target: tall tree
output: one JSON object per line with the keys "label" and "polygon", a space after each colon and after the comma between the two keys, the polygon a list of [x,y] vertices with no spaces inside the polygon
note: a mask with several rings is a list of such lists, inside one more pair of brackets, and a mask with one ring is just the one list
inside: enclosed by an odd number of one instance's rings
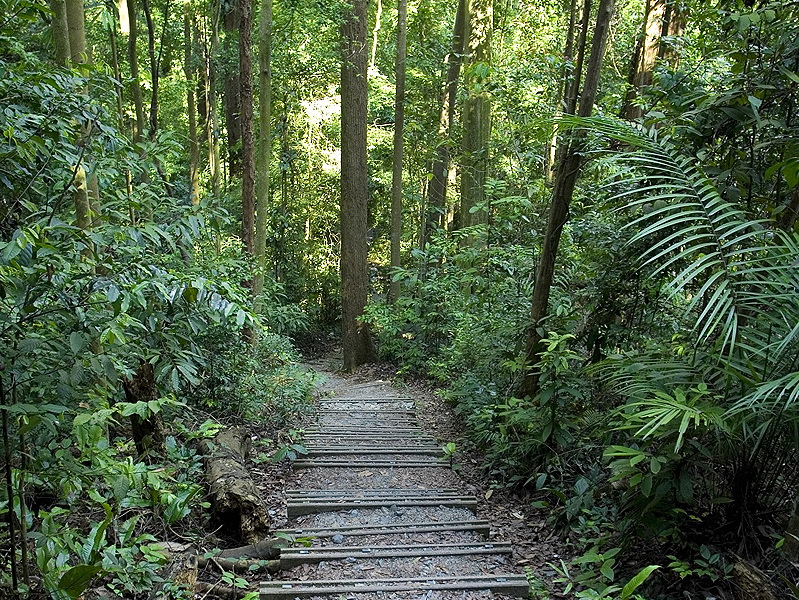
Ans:
{"label": "tall tree", "polygon": [[[561,79],[558,83],[556,100],[557,104],[556,115],[562,114],[566,104],[566,98],[568,94],[568,82],[574,74],[573,63],[574,55],[574,39],[577,5],[577,0],[566,0],[566,7],[568,22],[563,57],[563,64],[560,70]],[[547,183],[552,183],[554,176],[554,170],[556,162],[556,156],[558,133],[557,125],[555,125],[546,157],[545,175]]]}
{"label": "tall tree", "polygon": [[375,359],[375,352],[368,326],[361,321],[369,287],[367,257],[368,253],[367,232],[368,187],[367,174],[367,49],[366,45],[368,0],[352,0],[342,23],[341,108],[341,203],[340,212],[341,234],[341,263],[342,335],[345,370],[352,371],[360,365]]}
{"label": "tall tree", "polygon": [[253,17],[252,0],[239,0],[239,87],[240,109],[242,174],[242,239],[246,250],[250,255],[254,255],[255,197],[255,154],[253,114],[252,42],[252,27]]}
{"label": "tall tree", "polygon": [[65,0],[50,0],[50,7],[53,13],[51,24],[51,28],[53,37],[56,63],[61,66],[66,66],[67,63],[71,56],[69,34]]}
{"label": "tall tree", "polygon": [[447,69],[445,83],[441,101],[439,120],[438,141],[431,168],[431,178],[427,192],[427,206],[423,237],[423,244],[428,241],[433,228],[444,226],[443,217],[446,211],[446,195],[451,153],[451,135],[455,118],[455,104],[464,46],[464,32],[468,0],[459,0],[453,29],[452,46],[447,58]]}
{"label": "tall tree", "polygon": [[[407,26],[407,0],[398,0],[398,14],[395,75],[395,119],[393,144],[391,214],[391,237],[390,258],[392,267],[399,267],[401,263],[402,212],[403,190],[402,182],[403,166],[403,142],[406,66]],[[390,291],[390,300],[395,301],[399,297],[400,287],[400,282],[392,280]]]}
{"label": "tall tree", "polygon": [[460,226],[466,227],[486,222],[488,213],[483,208],[486,200],[485,185],[488,168],[491,122],[490,97],[488,89],[488,80],[490,76],[491,50],[491,41],[493,30],[493,0],[469,0],[468,17],[465,22],[466,58],[467,63],[463,82],[467,93],[462,112],[463,129],[461,183]]}
{"label": "tall tree", "polygon": [[672,62],[676,60],[676,55],[669,51],[669,46],[662,41],[664,36],[679,35],[682,31],[684,20],[674,0],[647,0],[644,11],[642,28],[638,37],[628,72],[628,87],[621,110],[621,116],[630,120],[642,117],[644,113],[643,107],[636,100],[646,86],[652,85],[654,68],[659,58]]}
{"label": "tall tree", "polygon": [[199,142],[197,134],[197,108],[195,99],[194,62],[194,42],[193,38],[194,20],[192,6],[188,3],[185,8],[184,19],[184,73],[186,81],[187,114],[188,118],[189,168],[190,199],[193,205],[199,204],[199,181],[198,174],[199,152]]}
{"label": "tall tree", "polygon": [[[229,163],[228,174],[230,178],[237,176],[241,173],[241,122],[240,73],[238,69],[228,66],[223,69],[223,92],[225,127],[227,133],[228,165]],[[235,49],[236,34],[240,31],[241,5],[241,0],[235,0],[224,3],[227,8],[223,16],[224,38],[223,51],[226,56],[234,55]]]}
{"label": "tall tree", "polygon": [[133,140],[136,144],[141,141],[145,127],[145,120],[143,96],[141,87],[138,60],[137,47],[138,33],[137,10],[136,0],[127,0],[127,5],[129,33],[127,50],[130,73],[130,86],[131,96],[133,100],[135,115],[135,121],[133,135]]}
{"label": "tall tree", "polygon": [[260,308],[260,299],[264,286],[264,279],[267,265],[266,248],[268,213],[270,198],[271,129],[272,80],[271,65],[272,43],[272,0],[262,0],[259,25],[259,140],[257,165],[256,196],[255,253],[258,268],[253,281],[253,294],[256,311]]}
{"label": "tall tree", "polygon": [[73,63],[79,63],[87,60],[86,49],[85,21],[83,0],[66,0],[65,6],[69,41],[70,54],[70,58]]}
{"label": "tall tree", "polygon": [[147,27],[148,54],[150,63],[151,83],[151,99],[149,113],[149,137],[152,141],[157,134],[158,124],[158,109],[160,78],[160,71],[155,48],[155,27],[149,4],[149,0],[141,0],[141,4]]}
{"label": "tall tree", "polygon": [[[541,341],[544,337],[544,321],[548,313],[549,299],[554,273],[558,249],[563,228],[568,220],[570,204],[582,162],[581,145],[582,140],[578,137],[570,139],[559,160],[542,250],[536,273],[531,309],[530,326],[526,340],[524,377],[520,391],[522,395],[533,397],[539,390],[539,373],[531,367],[541,350]],[[590,56],[580,100],[578,116],[585,117],[591,116],[596,95],[609,27],[614,8],[614,0],[600,0],[595,25]]]}

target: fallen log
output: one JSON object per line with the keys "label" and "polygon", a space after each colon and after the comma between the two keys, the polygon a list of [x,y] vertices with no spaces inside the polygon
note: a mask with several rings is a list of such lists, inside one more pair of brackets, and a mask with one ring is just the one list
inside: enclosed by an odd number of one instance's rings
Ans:
{"label": "fallen log", "polygon": [[211,443],[207,442],[203,444],[206,466],[206,476],[209,486],[214,521],[226,535],[247,542],[254,543],[265,538],[269,530],[269,519],[267,509],[245,464],[245,460],[251,444],[249,436],[239,429],[234,428],[220,431]]}
{"label": "fallen log", "polygon": [[194,554],[189,552],[173,555],[168,563],[159,570],[159,577],[163,580],[155,586],[148,596],[148,600],[157,600],[173,597],[174,593],[172,586],[181,586],[187,590],[194,590],[197,583],[198,569],[198,557]]}
{"label": "fallen log", "polygon": [[287,547],[291,544],[286,540],[281,538],[271,538],[262,540],[258,542],[244,546],[222,550],[217,556],[217,558],[234,559],[240,559],[244,558],[251,559],[275,559],[280,557],[280,547]]}
{"label": "fallen log", "polygon": [[195,586],[195,592],[200,593],[204,593],[206,598],[209,595],[227,600],[241,600],[251,591],[246,589],[239,589],[206,582],[202,581],[198,581]]}
{"label": "fallen log", "polygon": [[198,557],[198,567],[202,569],[210,565],[214,565],[223,571],[228,571],[240,573],[245,572],[253,573],[266,571],[273,574],[280,571],[280,560],[250,559],[239,559],[215,557]]}

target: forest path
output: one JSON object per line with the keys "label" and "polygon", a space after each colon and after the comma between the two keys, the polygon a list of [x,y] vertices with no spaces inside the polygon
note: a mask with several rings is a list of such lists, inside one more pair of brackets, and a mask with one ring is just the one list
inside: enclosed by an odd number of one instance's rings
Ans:
{"label": "forest path", "polygon": [[294,463],[298,477],[286,494],[289,525],[281,532],[309,540],[310,547],[282,549],[280,578],[261,584],[261,600],[305,598],[355,598],[365,600],[396,598],[453,600],[459,599],[527,597],[529,587],[524,575],[511,572],[511,545],[491,539],[491,523],[476,518],[477,500],[451,467],[437,440],[419,426],[415,398],[392,387],[388,381],[338,374],[330,358],[309,364],[326,377],[315,422],[304,430],[304,443],[310,453]]}

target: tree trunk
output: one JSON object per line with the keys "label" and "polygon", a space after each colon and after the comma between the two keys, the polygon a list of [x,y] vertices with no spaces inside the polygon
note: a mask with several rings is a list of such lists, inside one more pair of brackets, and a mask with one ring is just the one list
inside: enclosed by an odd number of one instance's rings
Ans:
{"label": "tree trunk", "polygon": [[[569,87],[568,83],[574,74],[573,68],[574,38],[577,4],[576,0],[567,0],[568,4],[567,9],[568,23],[563,58],[563,65],[560,72],[561,79],[558,84],[558,90],[556,98],[556,117],[562,113],[566,105],[566,98]],[[546,157],[545,176],[547,184],[553,184],[556,161],[558,134],[557,122],[553,129],[551,140]]]}
{"label": "tree trunk", "polygon": [[217,2],[212,2],[213,8],[210,20],[211,29],[210,34],[210,42],[205,49],[204,64],[204,88],[205,92],[204,101],[207,113],[205,134],[208,146],[208,159],[212,191],[214,198],[219,198],[221,193],[221,172],[219,138],[219,129],[216,82],[217,76],[213,58],[218,53],[218,32],[220,12]]}
{"label": "tree trunk", "polygon": [[129,35],[127,48],[129,65],[131,75],[130,88],[135,110],[135,122],[133,134],[133,139],[134,143],[139,143],[142,139],[143,134],[145,127],[145,122],[143,98],[141,86],[138,62],[137,47],[138,29],[136,0],[127,0],[127,4],[129,25]]}
{"label": "tree trunk", "polygon": [[[144,419],[136,414],[131,415],[130,420],[133,440],[138,453],[142,455],[148,453],[163,457],[165,438],[164,426],[161,413],[155,413]],[[123,387],[127,402],[131,403],[156,401],[159,397],[155,379],[153,365],[146,361],[141,363],[132,378],[123,380]]]}
{"label": "tree trunk", "polygon": [[447,59],[448,64],[444,90],[442,97],[439,120],[438,143],[431,170],[432,175],[428,188],[424,242],[429,242],[433,229],[445,226],[447,184],[449,176],[451,134],[454,123],[456,94],[463,54],[467,0],[459,0],[453,31],[452,48]]}
{"label": "tree trunk", "polygon": [[190,201],[194,205],[199,205],[199,181],[198,176],[199,146],[197,134],[197,108],[195,98],[195,89],[193,58],[194,43],[192,34],[193,30],[193,14],[191,6],[187,4],[184,15],[184,73],[186,81],[186,89],[188,124]]}
{"label": "tree trunk", "polygon": [[269,532],[269,520],[268,511],[245,463],[250,445],[250,436],[241,430],[231,429],[220,432],[214,439],[213,444],[204,443],[204,452],[206,456],[206,477],[209,483],[212,508],[216,523],[235,538],[253,544],[262,541]]}
{"label": "tree trunk", "polygon": [[[546,231],[544,237],[541,255],[537,269],[531,309],[530,328],[526,339],[524,377],[520,391],[521,395],[532,397],[538,393],[540,373],[530,368],[541,351],[541,340],[545,337],[544,322],[548,312],[548,304],[555,268],[557,253],[563,227],[568,220],[569,209],[582,160],[579,136],[575,136],[567,145],[562,155],[556,177]],[[589,62],[580,101],[579,116],[586,117],[591,115],[596,95],[607,36],[615,0],[600,0]]]}
{"label": "tree trunk", "polygon": [[149,4],[149,0],[141,0],[142,9],[144,13],[147,26],[148,52],[150,62],[151,84],[151,99],[149,113],[149,129],[148,134],[150,140],[154,140],[157,133],[158,121],[159,76],[160,72],[155,51],[155,31]]}
{"label": "tree trunk", "polygon": [[[228,159],[229,163],[228,176],[231,179],[241,174],[242,150],[241,145],[241,125],[240,116],[241,112],[240,91],[240,75],[238,69],[232,69],[228,67],[224,71],[224,89],[223,93],[225,116],[225,126],[227,131],[228,145]],[[233,46],[235,34],[239,29],[241,0],[231,2],[229,10],[224,14],[223,23],[226,34],[224,39],[223,52],[228,56],[234,55],[235,47]]]}
{"label": "tree trunk", "polygon": [[[391,228],[391,267],[401,267],[401,262],[402,211],[403,191],[402,186],[404,114],[406,63],[407,28],[407,0],[398,0],[398,9],[397,41],[396,56],[395,120],[394,129],[392,173]],[[390,287],[390,299],[393,303],[400,295],[400,281],[392,281]]]}
{"label": "tree trunk", "polygon": [[647,0],[644,12],[643,27],[637,40],[628,75],[628,89],[621,110],[621,117],[632,120],[642,117],[644,112],[641,106],[635,102],[643,88],[652,84],[654,67],[659,55],[659,46],[662,33],[667,0]]}
{"label": "tree trunk", "polygon": [[83,62],[88,62],[88,58],[86,55],[86,43],[85,30],[84,9],[83,0],[66,0],[65,6],[68,31],[70,54],[70,58],[73,64],[77,64]]}
{"label": "tree trunk", "polygon": [[376,55],[378,44],[378,37],[381,26],[382,15],[383,7],[382,0],[377,0],[376,12],[371,51],[370,70],[375,69],[376,59]]}
{"label": "tree trunk", "polygon": [[361,321],[367,298],[369,284],[368,273],[367,217],[368,205],[367,154],[366,140],[367,96],[366,40],[367,0],[351,0],[352,12],[345,16],[342,28],[341,109],[341,260],[342,337],[344,354],[344,369],[351,372],[359,365],[374,360],[375,353],[368,326]]}
{"label": "tree trunk", "polygon": [[271,71],[272,29],[272,0],[262,0],[259,22],[259,120],[260,124],[256,189],[256,203],[255,252],[258,268],[255,274],[252,290],[256,312],[261,308],[260,304],[264,286],[264,279],[267,265],[266,246],[268,219],[268,211],[270,200],[271,127],[272,80]]}
{"label": "tree trunk", "polygon": [[252,44],[251,38],[253,17],[252,12],[252,0],[238,0],[240,4],[239,13],[239,86],[242,159],[242,238],[246,252],[252,256],[254,252],[255,203],[255,153],[253,119]]}
{"label": "tree trunk", "polygon": [[[486,204],[485,186],[489,159],[489,141],[491,128],[490,117],[490,98],[488,90],[488,71],[491,60],[491,41],[493,26],[493,0],[469,0],[469,13],[466,21],[467,33],[467,67],[464,84],[468,92],[463,108],[463,131],[461,184],[460,227],[469,227],[487,222],[488,214]],[[467,243],[473,244],[477,243],[477,237],[470,237]]]}
{"label": "tree trunk", "polygon": [[71,57],[69,33],[68,26],[65,0],[50,0],[50,5],[53,15],[51,27],[54,45],[55,57],[56,63],[60,66],[66,66]]}

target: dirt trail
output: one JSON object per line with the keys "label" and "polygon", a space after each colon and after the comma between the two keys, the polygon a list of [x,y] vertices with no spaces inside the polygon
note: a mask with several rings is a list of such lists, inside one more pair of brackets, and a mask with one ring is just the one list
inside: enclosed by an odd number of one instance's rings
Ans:
{"label": "dirt trail", "polygon": [[262,584],[261,599],[296,598],[355,598],[362,600],[394,598],[455,599],[528,597],[526,577],[513,566],[511,545],[493,537],[491,523],[480,518],[474,486],[469,486],[451,469],[438,441],[419,425],[416,399],[383,380],[357,376],[346,377],[335,372],[330,359],[309,365],[326,376],[315,421],[305,427],[303,440],[310,453],[294,463],[296,475],[286,493],[288,524],[283,532],[310,544],[282,550],[280,579]]}

